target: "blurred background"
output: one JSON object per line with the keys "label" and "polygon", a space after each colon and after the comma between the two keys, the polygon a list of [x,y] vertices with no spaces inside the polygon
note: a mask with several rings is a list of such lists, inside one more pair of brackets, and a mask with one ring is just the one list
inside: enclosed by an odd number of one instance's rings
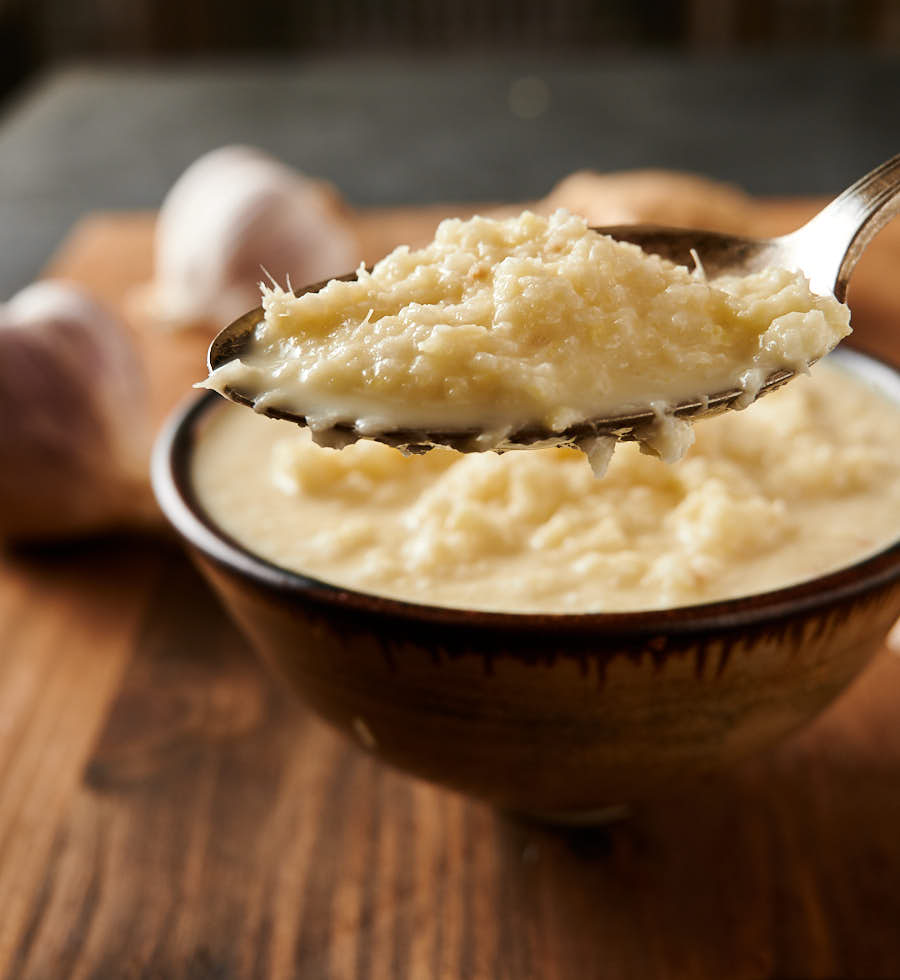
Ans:
{"label": "blurred background", "polygon": [[68,230],[83,214],[107,209],[156,209],[185,167],[210,150],[233,143],[254,146],[310,177],[328,180],[354,208],[394,207],[449,202],[522,202],[540,199],[569,174],[659,168],[704,174],[758,195],[827,195],[896,151],[896,107],[900,102],[900,0],[291,0],[0,0],[0,296],[34,279]]}
{"label": "blurred background", "polygon": [[0,97],[39,70],[69,59],[115,60],[193,55],[289,53],[303,56],[384,52],[510,51],[597,52],[643,46],[689,49],[696,52],[745,50],[769,46],[847,46],[900,51],[900,2],[894,0],[606,0],[362,0],[113,0],[0,0]]}

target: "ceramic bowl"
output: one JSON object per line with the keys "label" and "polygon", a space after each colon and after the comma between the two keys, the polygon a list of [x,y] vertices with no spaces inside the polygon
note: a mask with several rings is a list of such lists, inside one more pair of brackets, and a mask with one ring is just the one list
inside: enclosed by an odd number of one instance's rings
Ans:
{"label": "ceramic bowl", "polygon": [[[571,615],[503,614],[416,605],[340,588],[277,567],[237,544],[205,514],[190,485],[190,460],[196,438],[221,402],[210,392],[177,413],[160,436],[154,456],[154,485],[160,504],[233,617],[278,676],[318,714],[390,765],[504,807],[560,819],[588,819],[623,804],[647,800],[697,775],[725,767],[772,744],[816,715],[851,682],[874,654],[900,612],[900,542],[852,566],[791,587],[738,599],[661,611]],[[900,374],[873,359],[847,351],[836,359],[900,403]]]}

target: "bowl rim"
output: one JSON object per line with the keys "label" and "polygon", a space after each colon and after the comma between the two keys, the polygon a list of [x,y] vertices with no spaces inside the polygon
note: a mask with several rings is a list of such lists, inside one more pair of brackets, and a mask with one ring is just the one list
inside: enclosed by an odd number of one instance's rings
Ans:
{"label": "bowl rim", "polygon": [[[225,404],[216,392],[208,391],[185,398],[168,417],[155,441],[150,468],[154,493],[166,518],[189,545],[207,558],[261,587],[299,596],[306,601],[375,616],[442,625],[449,628],[550,632],[567,634],[602,633],[620,635],[676,634],[701,630],[756,625],[821,608],[900,579],[900,538],[872,555],[828,573],[784,587],[740,597],[668,608],[630,611],[563,613],[541,612],[505,612],[430,605],[355,590],[283,568],[252,552],[215,524],[203,508],[193,488],[188,466],[199,423],[216,407]],[[885,392],[895,388],[900,402],[900,370],[885,359],[844,347],[829,356],[847,364],[851,373]]]}

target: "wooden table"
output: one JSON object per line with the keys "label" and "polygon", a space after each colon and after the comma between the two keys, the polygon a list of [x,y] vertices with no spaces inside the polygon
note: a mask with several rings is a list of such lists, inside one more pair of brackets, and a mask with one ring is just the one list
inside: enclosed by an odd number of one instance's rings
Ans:
{"label": "wooden table", "polygon": [[[516,820],[388,770],[300,709],[270,680],[173,540],[147,535],[6,555],[0,562],[0,968],[4,977],[63,978],[468,978],[534,980],[605,978],[900,978],[900,656],[885,650],[853,688],[814,725],[772,754],[710,782],[699,794],[665,801],[605,829],[561,832]],[[151,218],[127,215],[96,218],[78,227],[52,268],[89,283],[104,300],[120,307],[127,285],[148,273]],[[139,335],[152,376],[158,416],[196,375],[205,336]],[[898,299],[861,288],[858,332],[864,346],[900,355],[895,327]],[[859,283],[875,283],[897,257],[883,248],[866,257]],[[815,202],[772,205],[771,226],[791,223]]]}

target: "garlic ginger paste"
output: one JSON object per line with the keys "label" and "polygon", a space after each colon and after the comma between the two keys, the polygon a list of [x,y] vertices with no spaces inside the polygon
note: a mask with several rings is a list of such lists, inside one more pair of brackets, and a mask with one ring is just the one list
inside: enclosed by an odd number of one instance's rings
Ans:
{"label": "garlic ginger paste", "polygon": [[802,372],[850,332],[848,308],[832,297],[813,294],[803,274],[774,267],[745,277],[722,277],[708,283],[700,266],[692,271],[590,230],[583,219],[561,209],[548,218],[527,212],[510,219],[445,220],[432,243],[421,250],[400,247],[352,281],[332,281],[318,291],[297,296],[275,285],[263,288],[264,315],[248,353],[215,371],[205,384],[220,391],[229,385],[256,399],[256,410],[281,409],[305,417],[315,439],[325,442],[334,424],[350,424],[366,436],[397,429],[488,432],[483,448],[502,446],[507,435],[529,426],[558,433],[585,420],[654,407],[661,424],[645,441],[664,458],[676,459],[690,442],[690,430],[665,410],[691,398],[742,388],[749,403],[767,377],[783,367]]}
{"label": "garlic ginger paste", "polygon": [[[767,591],[847,565],[895,541],[900,533],[900,408],[846,372],[826,363],[742,412],[731,412],[696,425],[696,441],[682,461],[669,467],[630,444],[620,446],[604,479],[596,480],[584,455],[572,449],[540,449],[527,452],[458,454],[444,448],[414,457],[365,439],[340,451],[315,446],[306,430],[226,404],[213,414],[194,451],[193,478],[199,499],[214,522],[251,551],[283,567],[346,587],[422,603],[489,610],[570,612],[642,610],[692,604]],[[677,288],[702,294],[702,303],[729,305],[686,274]],[[797,304],[770,297],[760,302],[771,311]],[[793,296],[801,287],[786,280],[782,291]],[[646,275],[663,275],[655,266]]]}

